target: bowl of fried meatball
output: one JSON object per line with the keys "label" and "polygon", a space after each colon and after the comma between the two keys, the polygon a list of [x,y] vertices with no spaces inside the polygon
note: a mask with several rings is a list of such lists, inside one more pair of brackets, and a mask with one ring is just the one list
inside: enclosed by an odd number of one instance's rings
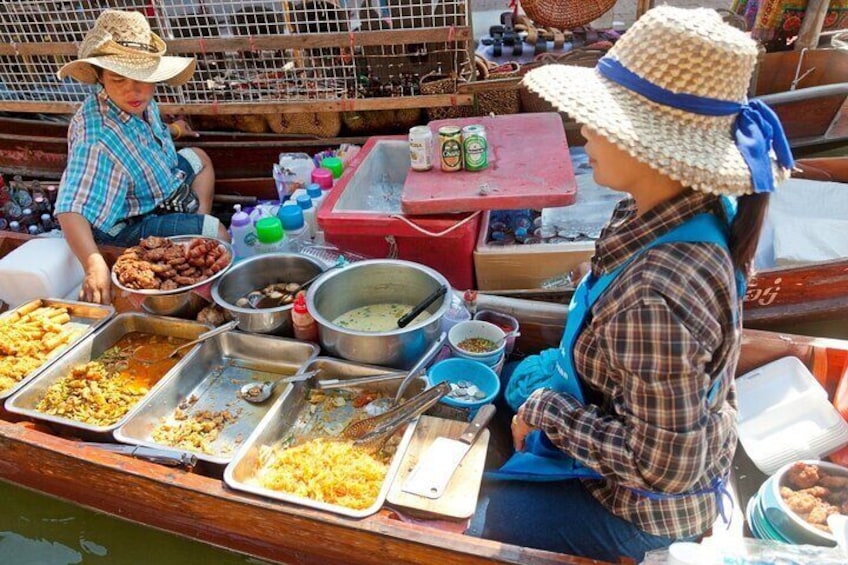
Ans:
{"label": "bowl of fried meatball", "polygon": [[217,239],[191,235],[166,237],[153,236],[142,239],[138,245],[128,248],[118,258],[112,268],[112,279],[115,286],[121,290],[140,297],[142,307],[149,313],[172,316],[191,316],[207,302],[204,296],[213,282],[227,271],[233,263],[233,252],[230,245]]}

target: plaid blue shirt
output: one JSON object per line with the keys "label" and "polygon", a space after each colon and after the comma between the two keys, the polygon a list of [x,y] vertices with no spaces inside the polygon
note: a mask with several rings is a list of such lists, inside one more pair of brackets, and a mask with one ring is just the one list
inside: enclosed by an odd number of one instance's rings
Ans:
{"label": "plaid blue shirt", "polygon": [[110,100],[101,85],[88,97],[72,119],[69,129],[69,154],[68,163],[61,180],[54,213],[74,212],[81,214],[96,228],[107,231],[120,221],[130,217],[149,213],[182,183],[183,173],[177,167],[177,154],[167,127],[162,123],[156,101],[151,102],[142,118],[124,112]]}

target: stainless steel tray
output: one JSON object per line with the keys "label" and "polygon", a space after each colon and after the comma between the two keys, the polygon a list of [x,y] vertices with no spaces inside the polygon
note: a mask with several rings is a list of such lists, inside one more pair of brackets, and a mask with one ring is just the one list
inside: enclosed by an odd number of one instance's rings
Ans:
{"label": "stainless steel tray", "polygon": [[[109,426],[97,426],[58,416],[46,414],[36,409],[49,387],[69,374],[72,368],[96,359],[115,344],[125,335],[132,332],[141,332],[192,340],[212,326],[198,322],[138,313],[121,313],[68,351],[24,386],[13,396],[6,401],[6,410],[37,420],[47,422],[61,429],[70,430],[75,434],[85,439],[112,440],[112,432],[117,428],[139,408],[140,402],[133,407],[120,420]],[[196,345],[167,373],[149,390],[148,395],[153,393],[190,362],[195,352],[203,345]]]}
{"label": "stainless steel tray", "polygon": [[[274,381],[300,372],[318,354],[318,347],[310,343],[270,336],[237,332],[230,332],[208,340],[193,358],[191,363],[182,367],[177,375],[143,400],[141,404],[114,434],[117,440],[126,443],[151,447],[162,447],[195,453],[198,460],[222,466],[230,462],[241,442],[249,436],[273,405],[275,400],[284,394],[286,387],[276,387],[272,397],[260,404],[252,404],[240,398],[238,393],[243,384],[253,381]],[[221,429],[217,438],[211,445],[212,454],[156,442],[151,435],[162,421],[174,422],[173,415],[178,407],[192,397],[196,399],[183,411],[189,416],[202,411],[219,412],[227,410],[237,418]]]}
{"label": "stainless steel tray", "polygon": [[0,319],[10,316],[17,312],[34,304],[38,307],[53,306],[62,306],[66,307],[71,318],[70,324],[83,328],[82,332],[54,355],[45,361],[42,365],[25,376],[13,386],[0,392],[0,402],[13,395],[44,370],[59,359],[77,344],[110,319],[114,315],[115,311],[113,307],[83,302],[55,299],[35,299],[3,314]]}
{"label": "stainless steel tray", "polygon": [[[316,420],[327,421],[323,418],[308,415],[313,406],[307,400],[307,392],[311,385],[308,381],[291,384],[275,403],[250,437],[246,440],[224,472],[224,481],[231,488],[280,501],[297,504],[356,518],[368,516],[378,511],[383,504],[407,447],[412,438],[417,418],[407,427],[393,457],[379,494],[374,503],[366,509],[358,510],[300,497],[262,487],[254,479],[260,466],[259,461],[260,448],[286,442],[294,435],[301,437],[314,437],[321,434],[314,424]],[[350,379],[388,372],[392,369],[349,362],[327,357],[318,357],[307,366],[306,370],[320,369],[319,379]],[[401,380],[365,385],[361,389],[383,392],[393,399]],[[416,378],[407,389],[406,396],[410,398],[427,387],[426,378]],[[335,423],[344,426],[347,422],[337,419]]]}

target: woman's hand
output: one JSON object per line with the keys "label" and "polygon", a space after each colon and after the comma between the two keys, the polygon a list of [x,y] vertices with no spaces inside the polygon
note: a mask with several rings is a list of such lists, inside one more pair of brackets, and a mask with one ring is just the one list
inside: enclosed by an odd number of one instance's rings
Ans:
{"label": "woman's hand", "polygon": [[525,447],[525,439],[528,434],[536,429],[536,428],[527,424],[523,417],[524,407],[523,404],[519,409],[516,415],[512,417],[511,429],[515,451],[523,451]]}
{"label": "woman's hand", "polygon": [[186,121],[182,119],[178,119],[167,126],[174,140],[186,137],[199,137],[199,133],[194,131]]}
{"label": "woman's hand", "polygon": [[84,301],[102,304],[111,304],[111,285],[110,270],[103,256],[98,253],[90,255],[84,267],[85,273],[83,282],[79,298]]}

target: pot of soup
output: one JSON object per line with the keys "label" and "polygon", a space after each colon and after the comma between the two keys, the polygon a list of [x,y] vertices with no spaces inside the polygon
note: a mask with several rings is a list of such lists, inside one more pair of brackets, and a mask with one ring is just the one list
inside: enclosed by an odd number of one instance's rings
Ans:
{"label": "pot of soup", "polygon": [[341,269],[329,271],[311,285],[307,293],[307,307],[318,325],[320,346],[330,354],[353,361],[405,369],[410,368],[440,333],[441,319],[449,308],[451,292],[446,293],[434,302],[404,328],[398,328],[397,320],[443,285],[450,286],[444,276],[429,267],[408,261],[381,259],[353,263]]}

